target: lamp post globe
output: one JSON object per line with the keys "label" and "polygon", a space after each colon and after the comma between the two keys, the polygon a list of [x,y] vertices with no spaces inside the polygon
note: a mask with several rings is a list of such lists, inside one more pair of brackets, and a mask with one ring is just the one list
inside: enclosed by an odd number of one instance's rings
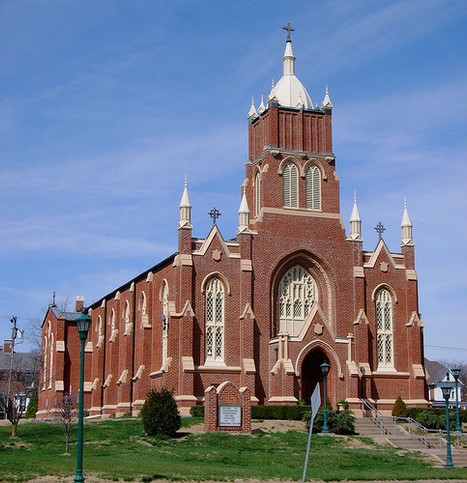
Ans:
{"label": "lamp post globe", "polygon": [[458,383],[459,377],[461,370],[459,367],[451,368],[451,372],[455,380],[455,385],[456,407],[456,426],[455,431],[460,433],[461,431],[462,433],[462,427],[460,422],[459,401],[459,396]]}
{"label": "lamp post globe", "polygon": [[330,369],[330,365],[326,362],[324,362],[324,363],[320,365],[322,375],[323,375],[324,393],[324,397],[323,420],[323,427],[321,433],[330,433],[330,430],[328,426],[327,416],[327,377]]}
{"label": "lamp post globe", "polygon": [[77,455],[76,474],[74,479],[74,483],[81,483],[85,481],[82,470],[83,466],[83,439],[84,399],[84,362],[85,344],[91,323],[91,318],[83,312],[76,318],[77,327],[81,344],[80,345],[80,358],[79,391],[78,429],[77,442]]}
{"label": "lamp post globe", "polygon": [[451,446],[450,430],[449,419],[449,401],[451,393],[452,388],[452,384],[444,382],[440,382],[439,384],[441,388],[445,402],[446,423],[447,441],[447,450],[446,461],[444,467],[447,468],[454,468],[453,461],[452,463]]}

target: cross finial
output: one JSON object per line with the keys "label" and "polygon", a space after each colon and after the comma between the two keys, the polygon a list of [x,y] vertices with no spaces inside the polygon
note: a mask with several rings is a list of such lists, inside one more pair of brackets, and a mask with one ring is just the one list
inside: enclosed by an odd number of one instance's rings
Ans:
{"label": "cross finial", "polygon": [[379,222],[377,226],[374,228],[377,232],[379,236],[379,239],[383,238],[382,237],[383,232],[385,231],[385,227],[383,226],[381,222]]}
{"label": "cross finial", "polygon": [[55,301],[56,295],[55,291],[53,291],[53,298],[52,305],[54,306],[56,305]]}
{"label": "cross finial", "polygon": [[213,219],[213,225],[216,225],[216,221],[221,215],[220,211],[216,208],[214,207],[209,213],[208,211],[209,216]]}
{"label": "cross finial", "polygon": [[287,41],[291,41],[290,36],[291,31],[295,31],[295,29],[291,27],[290,23],[289,21],[287,25],[282,28],[285,30],[287,30]]}

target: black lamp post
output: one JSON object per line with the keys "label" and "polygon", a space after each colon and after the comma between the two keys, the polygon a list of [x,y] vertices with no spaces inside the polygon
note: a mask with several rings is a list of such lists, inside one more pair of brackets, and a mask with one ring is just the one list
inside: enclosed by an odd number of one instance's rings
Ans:
{"label": "black lamp post", "polygon": [[446,459],[445,468],[455,468],[452,461],[451,448],[450,428],[449,419],[449,403],[448,403],[450,396],[452,388],[452,384],[440,382],[439,384],[441,388],[445,402],[446,421],[447,441],[447,454]]}
{"label": "black lamp post", "polygon": [[324,362],[324,363],[320,365],[321,370],[324,380],[324,400],[323,423],[323,427],[321,432],[324,433],[330,433],[329,426],[328,428],[327,413],[327,376],[329,372],[330,366],[328,363]]}
{"label": "black lamp post", "polygon": [[461,369],[458,367],[450,369],[452,374],[453,374],[455,381],[456,403],[456,427],[455,431],[458,432],[462,432],[462,427],[460,423],[459,407],[458,388],[458,381]]}
{"label": "black lamp post", "polygon": [[84,482],[85,480],[82,473],[83,459],[83,422],[84,392],[84,363],[85,343],[91,323],[91,318],[89,317],[83,312],[76,320],[81,344],[80,355],[80,377],[79,400],[77,447],[77,455],[76,474],[74,480],[75,483]]}

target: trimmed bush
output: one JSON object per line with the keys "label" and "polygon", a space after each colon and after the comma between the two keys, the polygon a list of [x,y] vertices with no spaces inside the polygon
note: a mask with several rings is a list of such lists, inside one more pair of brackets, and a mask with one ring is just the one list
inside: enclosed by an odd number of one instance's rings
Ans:
{"label": "trimmed bush", "polygon": [[251,409],[252,419],[281,420],[302,420],[304,416],[309,410],[309,406],[299,405],[269,405],[265,406],[252,406]]}
{"label": "trimmed bush", "polygon": [[172,391],[163,388],[159,390],[152,390],[148,393],[147,398],[141,410],[141,415],[144,431],[149,435],[163,435],[173,437],[181,426],[181,419]]}
{"label": "trimmed bush", "polygon": [[408,417],[408,411],[407,407],[405,403],[402,399],[400,395],[396,400],[392,409],[392,416],[401,417],[405,418]]}
{"label": "trimmed bush", "polygon": [[[278,405],[256,406],[251,406],[251,415],[252,419],[273,420],[303,420],[305,415],[309,412],[309,405],[297,404],[299,405]],[[204,417],[204,406],[192,406],[190,409],[190,415],[194,417]]]}

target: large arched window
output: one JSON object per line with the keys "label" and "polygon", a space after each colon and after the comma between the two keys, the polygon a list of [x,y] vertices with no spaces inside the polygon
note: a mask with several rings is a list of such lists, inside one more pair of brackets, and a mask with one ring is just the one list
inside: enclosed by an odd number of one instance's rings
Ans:
{"label": "large arched window", "polygon": [[314,210],[321,210],[321,174],[319,169],[315,164],[307,168],[306,175],[306,208]]}
{"label": "large arched window", "polygon": [[296,164],[289,162],[285,164],[282,175],[283,175],[283,199],[285,207],[298,207],[298,170]]}
{"label": "large arched window", "polygon": [[279,331],[286,332],[292,336],[298,336],[301,330],[313,304],[317,301],[317,289],[316,282],[306,269],[297,265],[287,271],[280,281],[278,293],[279,307]]}
{"label": "large arched window", "polygon": [[168,356],[168,319],[169,315],[168,300],[168,286],[166,282],[164,282],[162,292],[162,352],[162,362],[164,365]]}
{"label": "large arched window", "polygon": [[391,296],[388,290],[382,289],[378,291],[376,298],[376,317],[377,339],[377,346],[378,368],[384,368],[393,367],[393,335],[392,312],[392,305]]}
{"label": "large arched window", "polygon": [[261,208],[261,180],[260,175],[258,172],[255,177],[255,216],[259,216]]}
{"label": "large arched window", "polygon": [[224,288],[221,282],[218,278],[212,278],[207,285],[205,297],[206,316],[206,361],[223,361],[224,357]]}

